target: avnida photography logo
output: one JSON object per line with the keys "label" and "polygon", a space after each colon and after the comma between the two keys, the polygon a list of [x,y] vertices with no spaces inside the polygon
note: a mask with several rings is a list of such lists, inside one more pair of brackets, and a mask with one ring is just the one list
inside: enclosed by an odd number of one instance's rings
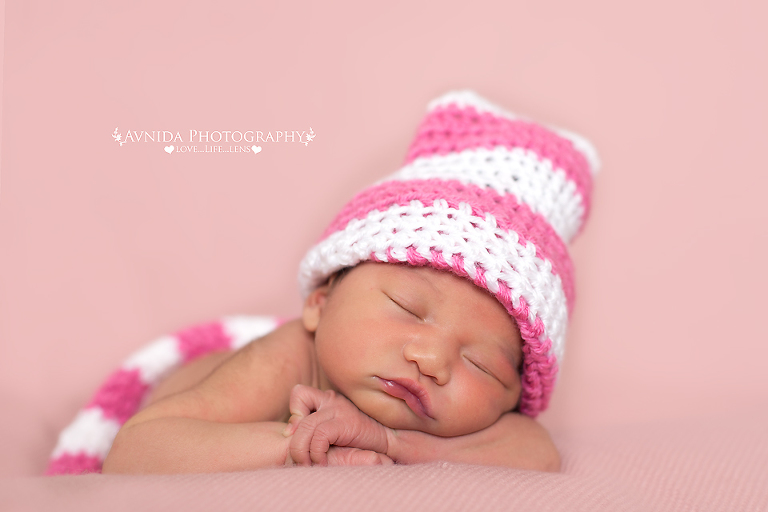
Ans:
{"label": "avnida photography logo", "polygon": [[316,135],[310,126],[309,132],[293,130],[289,131],[229,130],[202,131],[190,130],[186,140],[180,132],[164,131],[145,131],[127,130],[124,136],[116,126],[112,135],[114,140],[120,147],[128,143],[150,142],[163,144],[163,149],[167,154],[178,153],[230,153],[259,154],[263,148],[259,143],[300,143],[306,146],[313,141]]}

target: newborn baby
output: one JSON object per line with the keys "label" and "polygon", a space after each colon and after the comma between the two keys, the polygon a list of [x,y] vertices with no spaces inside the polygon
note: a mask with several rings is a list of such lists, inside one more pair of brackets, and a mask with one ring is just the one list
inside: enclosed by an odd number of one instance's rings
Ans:
{"label": "newborn baby", "polygon": [[146,406],[122,426],[103,465],[103,472],[143,473],[233,471],[276,465],[413,463],[440,460],[556,471],[560,467],[557,451],[545,430],[532,419],[547,406],[564,346],[566,324],[573,301],[573,272],[565,244],[579,231],[587,215],[592,174],[598,163],[590,144],[576,135],[522,120],[470,92],[449,93],[431,103],[404,165],[397,174],[361,192],[344,208],[301,264],[300,279],[305,297],[302,316],[235,352],[213,354],[182,368],[157,387]]}

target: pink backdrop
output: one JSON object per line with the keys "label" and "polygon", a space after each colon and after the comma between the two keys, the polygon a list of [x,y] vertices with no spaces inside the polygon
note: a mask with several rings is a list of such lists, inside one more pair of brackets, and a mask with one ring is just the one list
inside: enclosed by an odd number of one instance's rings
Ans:
{"label": "pink backdrop", "polygon": [[[541,420],[555,432],[620,424],[695,417],[768,405],[767,340],[763,330],[768,251],[765,146],[768,136],[768,38],[763,26],[768,8],[755,2],[646,1],[633,6],[607,0],[521,2],[447,0],[431,7],[413,2],[378,4],[341,0],[325,2],[179,1],[13,0],[5,3],[0,205],[0,448],[1,475],[40,474],[57,435],[108,373],[141,344],[184,325],[233,313],[296,315],[300,305],[295,276],[300,257],[353,192],[399,167],[428,100],[452,88],[471,88],[519,113],[585,134],[596,144],[603,161],[588,227],[573,246],[578,296],[562,373],[551,407]],[[190,130],[309,131],[317,133],[313,142],[263,142],[261,153],[165,153],[163,142],[116,143],[111,133],[118,131],[178,131],[188,143]]]}

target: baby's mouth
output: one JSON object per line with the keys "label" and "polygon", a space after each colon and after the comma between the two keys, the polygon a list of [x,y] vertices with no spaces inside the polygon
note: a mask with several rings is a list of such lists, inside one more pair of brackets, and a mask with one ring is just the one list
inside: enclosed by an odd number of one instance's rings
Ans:
{"label": "baby's mouth", "polygon": [[431,414],[428,393],[418,383],[409,379],[398,379],[392,380],[379,378],[383,391],[393,397],[403,400],[414,413],[425,419],[435,419]]}

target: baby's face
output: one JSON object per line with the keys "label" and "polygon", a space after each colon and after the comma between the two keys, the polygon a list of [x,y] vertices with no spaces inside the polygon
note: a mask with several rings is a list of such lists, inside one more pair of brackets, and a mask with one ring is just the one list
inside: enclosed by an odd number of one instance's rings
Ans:
{"label": "baby's face", "polygon": [[504,413],[512,410],[518,402],[521,389],[519,371],[522,355],[520,335],[514,322],[496,299],[466,279],[430,268],[378,263],[362,263],[336,283],[319,288],[307,300],[304,313],[305,328],[315,332],[315,346],[321,377],[321,386],[338,391],[355,403],[359,409],[386,426],[399,429],[417,430],[443,436],[457,436],[477,431],[491,425]]}

